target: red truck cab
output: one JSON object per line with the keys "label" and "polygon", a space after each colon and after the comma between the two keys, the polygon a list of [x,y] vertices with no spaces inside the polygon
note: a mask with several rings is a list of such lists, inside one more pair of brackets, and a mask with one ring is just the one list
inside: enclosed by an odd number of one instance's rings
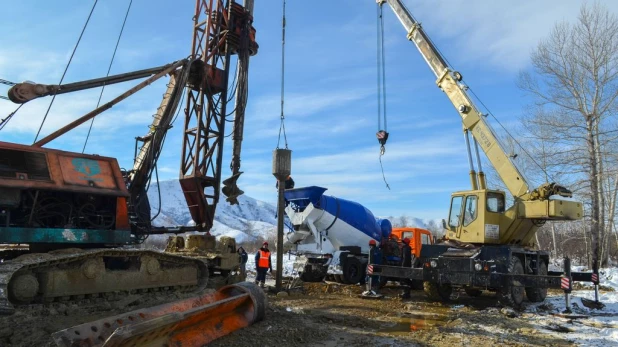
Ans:
{"label": "red truck cab", "polygon": [[411,248],[412,253],[417,259],[420,255],[421,249],[422,244],[433,244],[434,240],[432,235],[430,231],[425,229],[412,227],[403,227],[401,228],[393,228],[391,235],[393,236],[401,243],[403,239],[407,238],[411,241],[409,244]]}

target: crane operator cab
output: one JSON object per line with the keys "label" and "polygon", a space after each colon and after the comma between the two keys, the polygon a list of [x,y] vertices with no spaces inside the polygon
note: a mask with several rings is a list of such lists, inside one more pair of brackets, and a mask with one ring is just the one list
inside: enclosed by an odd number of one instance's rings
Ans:
{"label": "crane operator cab", "polygon": [[500,235],[500,223],[505,210],[505,192],[489,190],[473,190],[469,191],[456,192],[452,195],[448,223],[444,223],[448,238],[471,243],[499,243]]}
{"label": "crane operator cab", "polygon": [[546,184],[529,193],[525,197],[515,199],[514,204],[507,209],[505,203],[505,195],[503,191],[484,189],[456,192],[452,194],[448,222],[442,223],[447,232],[447,238],[466,243],[479,244],[509,244],[527,247],[535,247],[535,240],[534,235],[537,229],[548,220],[572,220],[581,218],[582,212],[581,203],[572,200],[568,197],[561,197],[554,193],[543,192],[549,189],[555,193],[556,184]]}

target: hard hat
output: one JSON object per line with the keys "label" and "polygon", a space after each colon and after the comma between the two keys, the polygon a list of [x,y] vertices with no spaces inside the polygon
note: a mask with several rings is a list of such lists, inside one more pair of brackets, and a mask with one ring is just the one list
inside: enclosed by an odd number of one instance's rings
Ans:
{"label": "hard hat", "polygon": [[263,247],[264,245],[268,246],[268,242],[264,241],[266,242],[263,242]]}
{"label": "hard hat", "polygon": [[369,241],[369,245],[372,246],[372,245],[375,246],[376,245],[376,241],[372,239]]}
{"label": "hard hat", "polygon": [[408,238],[404,238],[403,241],[405,244],[409,244],[410,243],[410,239]]}

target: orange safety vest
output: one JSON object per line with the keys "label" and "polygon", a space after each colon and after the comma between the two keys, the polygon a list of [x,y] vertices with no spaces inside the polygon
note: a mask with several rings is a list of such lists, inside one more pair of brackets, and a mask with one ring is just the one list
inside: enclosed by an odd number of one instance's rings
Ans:
{"label": "orange safety vest", "polygon": [[259,253],[260,253],[260,257],[258,261],[258,267],[261,268],[269,268],[269,264],[270,252],[260,250]]}

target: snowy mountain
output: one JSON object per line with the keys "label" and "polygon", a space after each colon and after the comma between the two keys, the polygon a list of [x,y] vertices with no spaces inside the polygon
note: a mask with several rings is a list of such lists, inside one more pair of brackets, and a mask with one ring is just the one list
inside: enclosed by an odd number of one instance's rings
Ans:
{"label": "snowy mountain", "polygon": [[[235,237],[238,242],[250,241],[259,238],[267,238],[275,234],[276,226],[276,208],[271,204],[242,195],[238,198],[239,204],[233,206],[225,201],[223,194],[216,209],[214,225],[210,232],[214,235],[222,235]],[[193,222],[178,180],[159,181],[159,185],[152,184],[148,192],[152,215],[156,214],[159,207],[159,188],[161,192],[161,210],[153,223],[158,226],[170,226],[189,225]]]}

